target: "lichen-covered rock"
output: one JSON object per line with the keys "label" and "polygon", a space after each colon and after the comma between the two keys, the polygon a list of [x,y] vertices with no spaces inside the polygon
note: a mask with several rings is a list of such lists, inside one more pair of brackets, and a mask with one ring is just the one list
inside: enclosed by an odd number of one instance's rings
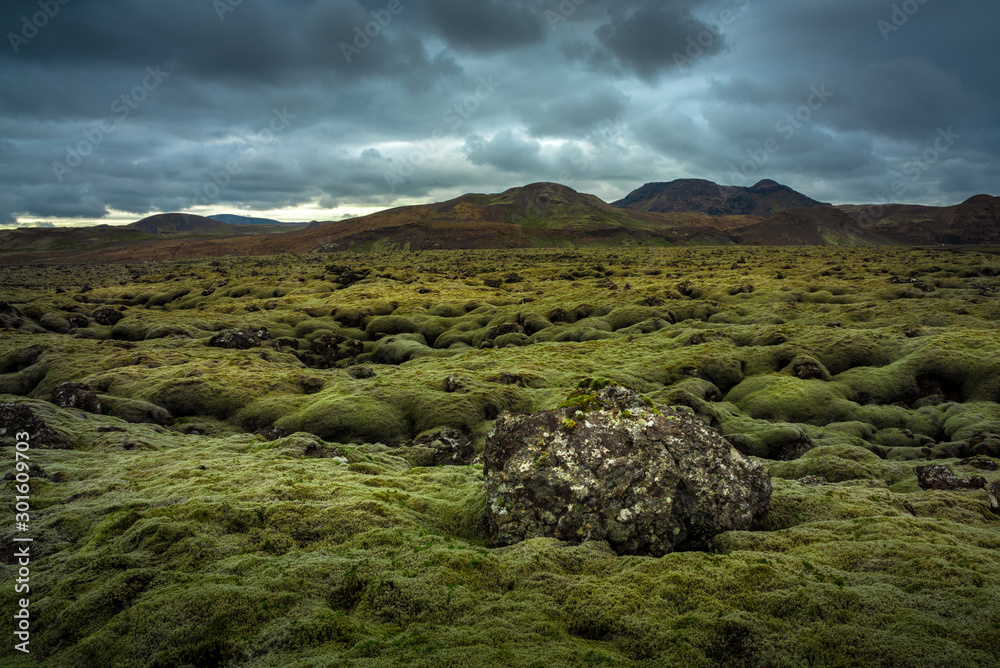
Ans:
{"label": "lichen-covered rock", "polygon": [[108,326],[114,326],[125,316],[119,311],[110,306],[101,306],[94,311],[92,315],[94,319],[98,324]]}
{"label": "lichen-covered rock", "polygon": [[102,414],[101,403],[96,392],[92,391],[87,384],[79,383],[63,383],[52,390],[51,399],[52,403],[64,408],[75,408],[89,413]]}
{"label": "lichen-covered rock", "polygon": [[554,537],[564,541],[606,540],[617,553],[661,556],[676,550],[705,549],[710,538],[724,531],[753,529],[768,510],[772,487],[762,466],[742,456],[722,436],[691,414],[667,408],[657,409],[634,390],[612,385],[592,394],[576,393],[560,409],[521,416],[501,414],[487,438],[484,458],[489,536],[493,545],[507,545],[536,537]]}
{"label": "lichen-covered rock", "polygon": [[469,437],[455,429],[449,428],[443,428],[433,433],[419,437],[408,442],[401,450],[402,456],[414,466],[428,467],[453,465],[458,466],[469,464],[474,455],[473,445]]}
{"label": "lichen-covered rock", "polygon": [[981,476],[974,476],[967,478],[960,478],[954,475],[948,467],[939,465],[928,465],[913,468],[917,477],[918,485],[924,490],[932,489],[937,490],[979,489],[986,487],[986,480]]}
{"label": "lichen-covered rock", "polygon": [[240,329],[226,330],[218,333],[211,338],[209,342],[209,346],[229,349],[237,349],[244,350],[259,346],[261,342],[270,338],[267,328],[258,328],[256,329],[244,330]]}

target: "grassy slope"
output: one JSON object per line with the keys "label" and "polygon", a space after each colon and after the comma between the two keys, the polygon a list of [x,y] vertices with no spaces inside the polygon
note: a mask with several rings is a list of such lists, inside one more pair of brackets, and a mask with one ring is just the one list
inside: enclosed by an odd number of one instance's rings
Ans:
{"label": "grassy slope", "polygon": [[[1000,519],[988,511],[984,492],[920,492],[911,468],[927,458],[954,465],[961,449],[1000,433],[1000,350],[994,257],[970,253],[892,249],[726,249],[418,253],[252,259],[128,266],[2,270],[6,294],[32,321],[56,329],[73,310],[89,314],[96,301],[129,301],[126,318],[113,328],[92,324],[69,334],[5,330],[0,346],[0,392],[16,392],[75,445],[71,450],[35,450],[35,460],[59,481],[34,479],[33,645],[45,665],[145,666],[512,665],[841,666],[990,665],[1000,641]],[[657,559],[616,556],[600,544],[570,546],[543,539],[500,550],[487,548],[481,533],[482,475],[480,466],[413,469],[387,447],[444,424],[468,430],[480,448],[495,410],[533,411],[556,406],[582,377],[605,376],[637,387],[659,402],[688,405],[750,451],[767,458],[807,435],[815,448],[791,462],[767,460],[776,489],[765,531],[720,535],[716,554],[684,553]],[[205,346],[219,328],[261,324],[304,349],[323,332],[339,331],[363,341],[376,378],[356,381],[342,369],[308,369],[285,348],[226,351]],[[176,419],[170,428],[57,409],[43,400],[56,384],[69,380],[90,382],[113,413],[137,421],[169,407]],[[372,270],[369,279],[338,291],[323,270],[328,261]],[[489,327],[517,319],[530,333],[504,338],[502,348],[479,349]],[[931,377],[951,400],[918,406],[919,386]],[[241,432],[275,423],[299,434],[273,442]],[[804,381],[792,372],[803,360],[817,364],[824,378]],[[937,289],[927,293],[887,279],[912,274]],[[15,352],[43,347],[36,363],[18,372]],[[492,289],[481,283],[514,270],[526,280]],[[835,484],[810,488],[793,480],[807,474],[824,475]],[[310,445],[345,457],[348,463],[304,456]],[[524,387],[500,383],[504,371],[522,375]],[[3,648],[4,665],[34,665]],[[443,379],[458,375],[465,387],[447,394]],[[13,592],[4,588],[0,607],[13,609]],[[12,449],[3,447],[4,469],[11,470]],[[957,465],[960,476],[983,472]]]}

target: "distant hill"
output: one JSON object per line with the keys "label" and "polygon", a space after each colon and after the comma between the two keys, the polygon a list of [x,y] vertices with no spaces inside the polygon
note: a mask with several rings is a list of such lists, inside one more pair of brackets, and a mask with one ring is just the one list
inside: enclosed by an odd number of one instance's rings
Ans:
{"label": "distant hill", "polygon": [[793,209],[783,211],[763,221],[730,231],[730,237],[734,243],[745,245],[787,246],[794,245],[865,245],[888,242],[888,240],[879,236],[877,232],[862,227],[848,214],[834,207],[812,207]]}
{"label": "distant hill", "polygon": [[662,183],[648,183],[632,192],[624,198],[613,203],[615,207],[651,212],[701,212],[712,216],[745,215],[767,217],[789,210],[799,208],[828,207],[832,205],[814,200],[786,186],[770,180],[763,180],[750,187],[724,186],[702,179],[681,179]]}
{"label": "distant hill", "polygon": [[[661,246],[712,245],[869,245],[874,244],[1000,246],[1000,198],[981,194],[951,208],[896,204],[876,206],[826,206],[769,180],[739,192],[705,181],[689,180],[670,184],[648,184],[634,193],[661,193],[687,192],[689,202],[697,200],[705,211],[649,211],[611,205],[596,197],[556,183],[535,183],[492,194],[468,194],[443,202],[394,208],[361,217],[293,226],[234,225],[209,218],[175,213],[154,215],[124,227],[21,229],[0,232],[0,263],[59,262],[105,262],[345,251],[369,251],[653,245]],[[720,212],[781,208],[804,198],[811,206],[786,208],[772,215],[726,214]]]}
{"label": "distant hill", "polygon": [[225,223],[205,217],[190,214],[178,213],[166,213],[151,216],[130,224],[126,227],[139,230],[148,234],[158,235],[184,233],[197,233],[215,234],[232,232],[232,228]]}
{"label": "distant hill", "polygon": [[935,207],[900,204],[870,205],[854,205],[838,207],[850,215],[860,226],[894,242],[909,245],[1000,245],[1000,198],[983,194],[972,197],[960,204],[948,207]]}
{"label": "distant hill", "polygon": [[232,225],[273,225],[277,226],[284,225],[295,225],[295,223],[284,223],[270,219],[244,216],[233,214],[218,214],[207,217],[213,220]]}

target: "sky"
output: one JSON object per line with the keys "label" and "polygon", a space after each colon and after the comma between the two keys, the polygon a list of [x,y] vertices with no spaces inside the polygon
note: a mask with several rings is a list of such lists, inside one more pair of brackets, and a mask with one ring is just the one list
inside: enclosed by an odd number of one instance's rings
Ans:
{"label": "sky", "polygon": [[401,205],[441,201],[469,192],[496,192],[538,181],[554,181],[612,202],[648,182],[697,177],[747,187],[766,177],[833,204],[901,202],[951,206],[981,192],[1000,196],[1000,88],[997,84],[999,4],[991,0],[197,0],[4,0],[0,19],[0,226],[128,223],[157,212],[238,213],[290,221],[335,220]]}

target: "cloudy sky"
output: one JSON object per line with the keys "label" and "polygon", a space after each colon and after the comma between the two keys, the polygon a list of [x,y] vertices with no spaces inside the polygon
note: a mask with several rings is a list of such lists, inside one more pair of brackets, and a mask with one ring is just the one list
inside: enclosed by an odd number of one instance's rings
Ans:
{"label": "cloudy sky", "polygon": [[979,192],[1000,195],[1000,88],[996,84],[998,4],[990,0],[417,0],[4,0],[0,22],[0,224],[128,222],[159,211],[250,212],[284,220],[330,220],[403,204],[443,200],[467,192],[495,192],[537,181],[556,181],[612,201],[647,182],[693,177],[742,186],[770,177],[824,201],[864,203],[895,201],[951,205]]}

